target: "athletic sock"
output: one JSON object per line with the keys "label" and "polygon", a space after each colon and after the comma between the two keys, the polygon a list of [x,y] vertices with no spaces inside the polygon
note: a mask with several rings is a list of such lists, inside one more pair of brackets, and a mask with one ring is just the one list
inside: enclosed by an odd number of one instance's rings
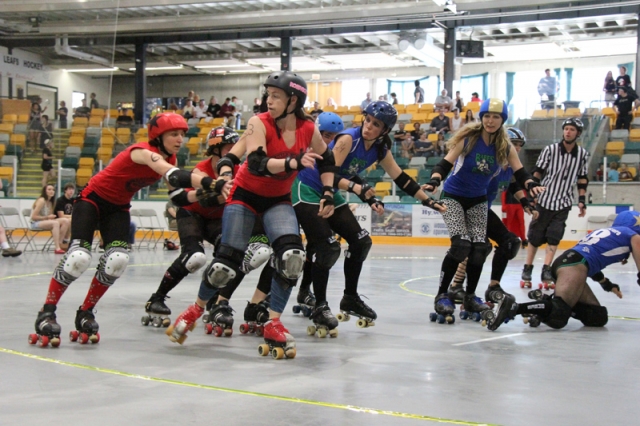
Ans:
{"label": "athletic sock", "polygon": [[449,255],[447,254],[444,259],[442,265],[440,284],[438,292],[438,295],[449,292],[448,291],[449,286],[457,270],[459,263]]}
{"label": "athletic sock", "polygon": [[46,299],[45,304],[57,305],[61,297],[68,287],[62,284],[56,280],[52,276],[50,283]]}
{"label": "athletic sock", "polygon": [[85,299],[80,309],[83,310],[87,310],[94,307],[109,288],[110,286],[100,283],[95,276],[92,280],[91,284]]}

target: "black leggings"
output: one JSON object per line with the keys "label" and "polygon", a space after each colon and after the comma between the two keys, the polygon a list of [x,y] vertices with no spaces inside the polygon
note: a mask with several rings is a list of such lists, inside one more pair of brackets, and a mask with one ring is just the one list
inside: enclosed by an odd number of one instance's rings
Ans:
{"label": "black leggings", "polygon": [[[510,232],[498,216],[493,210],[489,209],[488,213],[487,232],[487,237],[495,242],[500,246],[503,246],[509,243]],[[505,271],[509,260],[506,256],[496,254],[493,256],[491,275],[491,280],[500,282]]]}
{"label": "black leggings", "polygon": [[86,196],[82,196],[74,204],[72,215],[71,240],[83,240],[91,244],[93,241],[95,229],[99,229],[105,248],[115,241],[127,242],[129,237],[130,219],[129,205],[115,205],[101,198],[96,193],[91,193]]}

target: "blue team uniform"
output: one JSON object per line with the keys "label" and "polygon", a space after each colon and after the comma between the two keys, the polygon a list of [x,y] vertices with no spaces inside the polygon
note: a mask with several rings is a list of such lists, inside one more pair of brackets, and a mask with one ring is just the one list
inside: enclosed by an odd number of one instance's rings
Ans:
{"label": "blue team uniform", "polygon": [[[334,140],[329,144],[328,149],[333,149],[336,141],[341,135],[350,135],[353,139],[351,150],[340,167],[337,175],[343,178],[349,179],[354,176],[359,174],[378,160],[378,149],[375,144],[367,151],[364,146],[365,142],[361,134],[361,127],[348,129],[338,134]],[[317,163],[314,168],[306,168],[298,172],[297,179],[304,184],[321,193],[323,185],[320,176]],[[387,148],[384,147],[383,159],[387,154]]]}
{"label": "blue team uniform", "polygon": [[[492,178],[498,174],[501,169],[500,165],[497,163],[495,145],[487,146],[480,136],[469,154],[459,156],[454,165],[453,170],[444,184],[444,191],[448,194],[468,198],[473,198],[487,195],[487,189]],[[465,140],[465,148],[469,140]]]}
{"label": "blue team uniform", "polygon": [[510,166],[505,169],[501,169],[498,175],[491,180],[487,189],[487,193],[488,207],[491,208],[492,203],[495,199],[498,193],[500,186],[508,186],[510,182],[513,175],[513,171]]}
{"label": "blue team uniform", "polygon": [[592,232],[585,237],[575,246],[572,249],[584,257],[588,267],[588,276],[592,276],[603,269],[607,266],[628,259],[631,253],[631,238],[639,234],[627,227],[614,227],[596,230]]}

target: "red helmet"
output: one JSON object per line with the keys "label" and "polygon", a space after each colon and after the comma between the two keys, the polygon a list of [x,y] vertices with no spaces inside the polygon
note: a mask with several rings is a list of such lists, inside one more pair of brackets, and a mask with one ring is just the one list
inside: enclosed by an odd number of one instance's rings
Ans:
{"label": "red helmet", "polygon": [[148,124],[148,137],[149,141],[152,141],[169,131],[176,130],[184,130],[185,132],[189,130],[187,123],[183,117],[175,113],[159,113],[150,120]]}

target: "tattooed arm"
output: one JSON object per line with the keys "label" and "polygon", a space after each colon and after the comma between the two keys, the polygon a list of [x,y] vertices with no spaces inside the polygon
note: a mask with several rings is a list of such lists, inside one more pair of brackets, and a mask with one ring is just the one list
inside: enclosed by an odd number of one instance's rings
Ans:
{"label": "tattooed arm", "polygon": [[130,156],[133,162],[137,164],[144,165],[149,167],[160,175],[164,175],[166,172],[175,167],[163,159],[162,155],[159,154],[146,149],[135,149],[130,152]]}

